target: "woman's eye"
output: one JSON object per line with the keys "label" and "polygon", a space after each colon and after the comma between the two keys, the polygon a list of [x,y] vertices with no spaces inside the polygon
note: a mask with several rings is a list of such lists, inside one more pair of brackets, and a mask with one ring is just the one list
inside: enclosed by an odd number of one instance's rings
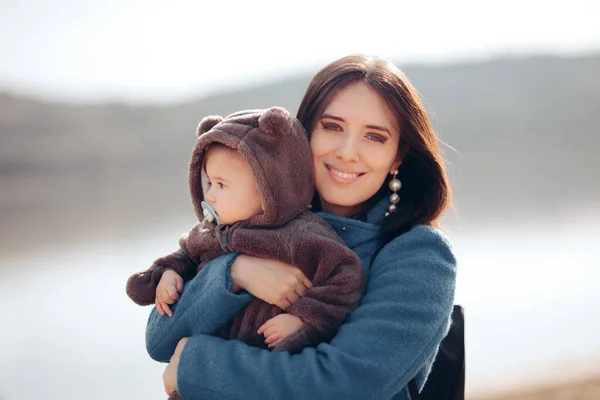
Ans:
{"label": "woman's eye", "polygon": [[372,134],[368,134],[367,137],[369,140],[381,143],[385,143],[386,140],[382,137],[380,135]]}
{"label": "woman's eye", "polygon": [[340,131],[342,130],[340,126],[336,124],[332,123],[322,123],[323,129],[330,131]]}

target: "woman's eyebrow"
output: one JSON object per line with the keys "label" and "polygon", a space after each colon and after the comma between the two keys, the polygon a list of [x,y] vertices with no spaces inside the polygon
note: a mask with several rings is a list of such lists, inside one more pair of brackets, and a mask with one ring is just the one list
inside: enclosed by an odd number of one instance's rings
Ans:
{"label": "woman's eyebrow", "polygon": [[[390,130],[386,128],[381,126],[374,125],[368,124],[370,125],[366,125],[366,128],[373,129],[381,131],[386,132],[391,136],[391,134]],[[336,120],[341,122],[345,122],[346,121],[342,118],[334,115],[328,114],[323,114],[321,118],[326,118]]]}
{"label": "woman's eyebrow", "polygon": [[326,118],[340,121],[341,122],[345,122],[345,120],[343,118],[329,114],[324,114],[321,116],[321,120],[322,118]]}
{"label": "woman's eyebrow", "polygon": [[372,129],[378,130],[386,132],[391,136],[391,133],[387,128],[375,125],[366,125],[367,128]]}

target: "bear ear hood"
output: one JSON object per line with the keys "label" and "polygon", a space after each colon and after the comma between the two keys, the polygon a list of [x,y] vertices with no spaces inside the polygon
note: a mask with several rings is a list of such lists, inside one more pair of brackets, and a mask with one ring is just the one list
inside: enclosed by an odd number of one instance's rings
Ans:
{"label": "bear ear hood", "polygon": [[266,133],[274,135],[288,135],[292,133],[292,124],[293,126],[292,116],[284,108],[274,107],[267,110],[259,116],[258,120],[259,128]]}
{"label": "bear ear hood", "polygon": [[208,116],[204,118],[203,118],[199,124],[197,129],[197,133],[198,137],[199,137],[210,130],[211,129],[217,124],[223,120],[223,117],[219,116]]}
{"label": "bear ear hood", "polygon": [[224,118],[219,116],[209,116],[202,119],[197,130],[198,138],[193,150],[189,167],[189,182],[192,201],[198,219],[203,220],[204,216],[201,204],[204,199],[201,178],[206,151],[211,144],[218,143],[237,150],[251,168],[261,193],[264,212],[251,217],[245,224],[252,226],[273,227],[282,225],[306,210],[314,194],[314,178],[312,158],[307,133],[297,119],[291,116],[288,111],[280,107],[273,107],[263,110],[245,110],[234,113]]}

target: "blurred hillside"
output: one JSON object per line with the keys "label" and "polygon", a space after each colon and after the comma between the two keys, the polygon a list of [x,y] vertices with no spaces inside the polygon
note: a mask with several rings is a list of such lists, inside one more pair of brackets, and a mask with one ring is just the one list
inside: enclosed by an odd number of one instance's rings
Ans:
{"label": "blurred hillside", "polygon": [[[207,114],[225,114],[242,109],[281,105],[295,112],[311,76],[307,75],[262,86],[213,95],[193,102],[171,106],[132,106],[121,104],[84,105],[42,102],[0,93],[0,251],[17,250],[64,240],[106,235],[125,235],[134,227],[155,226],[157,222],[190,219],[189,227],[194,219],[187,191],[187,165],[199,120]],[[460,221],[452,216],[446,220],[449,225],[531,221],[559,218],[584,217],[589,212],[600,213],[600,184],[596,175],[600,170],[600,74],[600,54],[571,58],[543,57],[498,59],[486,62],[440,66],[404,66],[403,70],[422,94],[436,129],[451,148],[446,148]]]}

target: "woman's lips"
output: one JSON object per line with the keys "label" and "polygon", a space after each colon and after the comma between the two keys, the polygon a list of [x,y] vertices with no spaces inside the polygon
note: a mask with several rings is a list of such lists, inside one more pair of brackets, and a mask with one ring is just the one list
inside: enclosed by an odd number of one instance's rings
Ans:
{"label": "woman's lips", "polygon": [[332,179],[337,182],[347,184],[352,183],[359,179],[365,173],[348,172],[342,171],[333,167],[329,165],[325,164],[325,168],[326,167]]}

